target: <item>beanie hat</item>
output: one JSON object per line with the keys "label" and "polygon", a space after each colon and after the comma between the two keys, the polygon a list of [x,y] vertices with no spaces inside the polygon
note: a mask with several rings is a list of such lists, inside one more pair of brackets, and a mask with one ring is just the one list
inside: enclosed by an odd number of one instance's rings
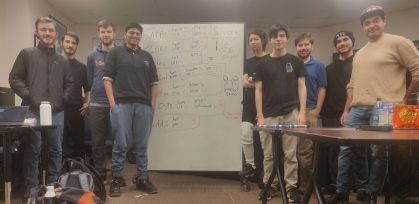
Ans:
{"label": "beanie hat", "polygon": [[355,39],[352,32],[347,30],[342,30],[335,34],[334,39],[334,45],[336,48],[337,40],[338,38],[344,36],[348,36],[351,40],[354,47]]}
{"label": "beanie hat", "polygon": [[381,6],[377,6],[373,5],[371,6],[370,6],[363,11],[360,18],[361,25],[362,25],[364,20],[369,17],[377,15],[380,15],[384,21],[384,15],[385,13],[382,7]]}

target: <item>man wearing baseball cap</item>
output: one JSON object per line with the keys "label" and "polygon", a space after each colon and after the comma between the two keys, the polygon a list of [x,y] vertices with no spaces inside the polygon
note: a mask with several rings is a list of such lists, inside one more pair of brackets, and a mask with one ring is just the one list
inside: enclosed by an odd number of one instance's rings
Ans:
{"label": "man wearing baseball cap", "polygon": [[[333,44],[339,54],[339,57],[326,67],[327,78],[329,85],[326,89],[326,95],[323,107],[320,113],[322,117],[322,127],[342,127],[340,119],[344,111],[347,98],[346,87],[351,77],[352,69],[352,64],[354,55],[353,46],[354,48],[355,39],[352,32],[347,30],[341,30],[334,35]],[[368,173],[366,151],[365,145],[357,151],[355,151],[354,168],[352,169],[355,187],[358,193],[357,197],[365,195],[365,190],[368,179]],[[340,145],[333,145],[325,151],[325,158],[329,158],[329,170],[326,176],[329,177],[331,182],[329,186],[325,187],[323,191],[324,195],[332,195],[337,191],[336,182],[338,170],[338,160],[340,149]]]}
{"label": "man wearing baseball cap", "polygon": [[[382,102],[406,101],[407,95],[418,90],[419,86],[419,53],[416,49],[411,41],[403,37],[384,33],[384,28],[386,23],[384,9],[379,6],[371,6],[363,11],[360,19],[363,30],[370,41],[355,54],[353,61],[353,67],[351,79],[347,86],[347,99],[344,112],[341,118],[342,125],[349,127],[358,127],[361,125],[368,125],[371,117],[373,108],[377,98],[381,98]],[[386,145],[371,145],[372,160],[366,194],[363,203],[377,203],[377,198],[380,194],[386,178],[388,164],[387,149]],[[341,146],[340,150],[337,183],[337,190],[335,195],[328,199],[328,203],[334,203],[343,201],[348,192],[348,183],[350,174],[353,163],[356,146]],[[406,72],[408,69],[412,74],[412,82],[406,91]]]}

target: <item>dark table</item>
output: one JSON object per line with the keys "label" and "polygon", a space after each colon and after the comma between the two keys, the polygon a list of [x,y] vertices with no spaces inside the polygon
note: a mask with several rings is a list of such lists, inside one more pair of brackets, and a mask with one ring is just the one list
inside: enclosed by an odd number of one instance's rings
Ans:
{"label": "dark table", "polygon": [[4,171],[5,193],[5,204],[11,204],[11,177],[12,179],[11,170],[11,136],[13,132],[24,131],[40,131],[42,140],[42,153],[41,157],[42,161],[43,179],[43,185],[45,185],[47,173],[48,165],[48,138],[47,129],[54,129],[58,127],[54,126],[0,126],[0,133],[3,133],[3,145],[4,167]]}
{"label": "dark table", "polygon": [[[419,144],[419,130],[394,130],[389,132],[373,131],[368,131],[358,130],[354,128],[297,128],[293,129],[288,129],[274,130],[276,135],[287,134],[312,140],[314,148],[313,151],[313,169],[310,174],[309,183],[303,198],[302,203],[308,203],[310,199],[313,189],[315,192],[318,203],[325,203],[324,197],[318,184],[318,178],[320,154],[318,150],[323,143],[331,143],[348,146],[351,145],[369,145],[373,144],[392,145],[414,145]],[[389,203],[390,200],[386,198],[385,202]],[[273,158],[276,160],[279,158]]]}

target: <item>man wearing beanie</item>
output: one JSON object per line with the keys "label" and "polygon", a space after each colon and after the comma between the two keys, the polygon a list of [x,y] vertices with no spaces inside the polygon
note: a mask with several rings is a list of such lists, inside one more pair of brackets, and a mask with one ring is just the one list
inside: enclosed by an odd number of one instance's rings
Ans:
{"label": "man wearing beanie", "polygon": [[[384,9],[379,6],[371,6],[363,11],[360,19],[363,30],[370,41],[355,54],[353,61],[353,67],[351,79],[347,86],[347,99],[344,112],[341,118],[341,122],[347,127],[358,127],[361,125],[368,125],[372,114],[373,107],[378,97],[383,102],[406,101],[407,95],[418,90],[419,84],[419,53],[416,49],[411,41],[403,37],[384,33],[384,28],[386,23]],[[387,149],[386,145],[371,145],[372,159],[368,183],[366,191],[367,194],[362,203],[377,203],[377,198],[380,194],[386,177],[388,164]],[[330,198],[329,203],[334,203],[345,200],[344,199],[348,193],[348,183],[350,171],[353,164],[355,146],[341,146],[340,150],[337,183],[337,193]],[[412,74],[412,82],[406,91],[406,81],[405,76],[408,69]]]}
{"label": "man wearing beanie", "polygon": [[[338,32],[334,36],[333,43],[339,54],[339,58],[334,60],[333,62],[326,67],[327,78],[329,86],[327,86],[325,100],[321,112],[323,127],[342,127],[340,119],[344,110],[347,97],[346,90],[346,86],[349,82],[352,71],[352,65],[354,53],[353,50],[355,40],[351,31],[343,30]],[[360,201],[365,192],[365,188],[368,180],[367,173],[368,175],[366,151],[365,145],[361,147],[355,152],[355,166],[352,171],[355,185],[356,190]],[[336,185],[336,181],[338,170],[338,158],[340,150],[340,145],[333,145],[324,152],[328,155],[323,158],[329,158],[329,171],[327,175],[330,179],[331,183],[328,187],[324,188],[323,193],[326,195],[330,195],[334,194],[337,188]]]}

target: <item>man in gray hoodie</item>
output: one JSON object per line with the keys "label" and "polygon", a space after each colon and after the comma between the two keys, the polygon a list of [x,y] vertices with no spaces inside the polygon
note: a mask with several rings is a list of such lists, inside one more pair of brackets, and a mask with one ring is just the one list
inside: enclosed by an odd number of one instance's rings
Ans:
{"label": "man in gray hoodie", "polygon": [[107,183],[106,170],[107,157],[106,142],[107,137],[112,133],[110,123],[110,107],[102,79],[103,75],[103,70],[105,66],[105,61],[110,50],[115,46],[113,42],[115,35],[115,25],[110,21],[105,19],[98,23],[98,35],[102,42],[97,48],[89,53],[87,59],[87,77],[89,85],[91,88],[91,94],[89,112],[91,129],[92,139],[92,156],[96,169],[104,181],[105,185]]}

